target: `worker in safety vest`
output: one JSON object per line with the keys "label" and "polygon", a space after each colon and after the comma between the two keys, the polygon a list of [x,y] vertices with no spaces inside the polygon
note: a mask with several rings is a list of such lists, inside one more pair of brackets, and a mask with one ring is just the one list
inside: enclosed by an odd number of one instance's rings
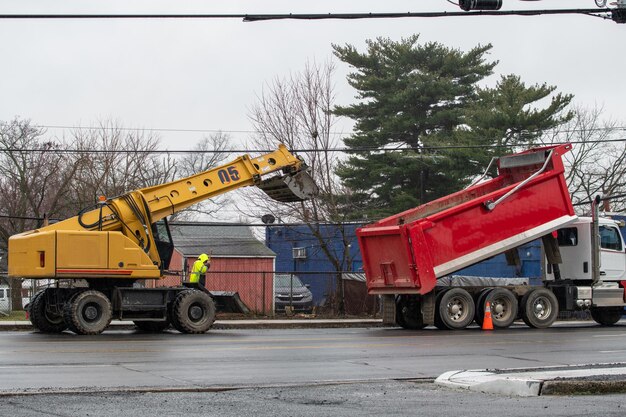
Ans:
{"label": "worker in safety vest", "polygon": [[197,260],[194,263],[191,270],[189,279],[190,283],[198,283],[205,287],[206,281],[206,273],[210,267],[210,256],[204,253],[199,255]]}

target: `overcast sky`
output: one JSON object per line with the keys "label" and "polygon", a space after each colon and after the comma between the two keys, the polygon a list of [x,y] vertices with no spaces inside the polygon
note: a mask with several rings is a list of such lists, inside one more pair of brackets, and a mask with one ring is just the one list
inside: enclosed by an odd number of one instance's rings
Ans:
{"label": "overcast sky", "polygon": [[[240,19],[182,20],[0,20],[0,120],[7,121],[18,116],[46,126],[94,125],[98,120],[115,119],[121,126],[136,128],[220,130],[231,133],[238,144],[244,141],[251,127],[247,117],[249,109],[265,83],[301,70],[307,60],[325,61],[332,58],[331,43],[355,45],[364,51],[364,40],[382,36],[396,40],[420,32],[422,41],[438,41],[450,47],[466,50],[478,44],[493,43],[491,59],[500,61],[495,74],[519,74],[525,82],[555,84],[560,92],[575,94],[575,102],[588,107],[603,106],[607,118],[625,121],[626,25],[588,16],[566,16],[429,18],[305,21],[290,20],[244,23]],[[348,0],[286,1],[260,0],[238,1],[79,0],[49,1],[2,0],[0,4],[0,13],[284,13],[460,11],[445,0]],[[554,0],[532,1],[504,0],[503,10],[530,8],[596,8],[594,0]],[[202,133],[160,132],[164,149],[190,149]],[[350,103],[356,93],[345,83],[346,65],[338,62],[335,84],[340,104]],[[350,125],[346,120],[337,129],[348,129]],[[49,129],[50,133],[61,134],[63,130]]]}

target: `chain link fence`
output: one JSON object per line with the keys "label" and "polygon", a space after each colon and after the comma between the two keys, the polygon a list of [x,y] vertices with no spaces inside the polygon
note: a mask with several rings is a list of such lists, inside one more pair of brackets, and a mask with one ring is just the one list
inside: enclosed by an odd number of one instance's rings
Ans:
{"label": "chain link fence", "polygon": [[[379,316],[379,297],[367,295],[364,275],[350,272],[313,272],[291,271],[210,271],[206,275],[206,288],[213,293],[236,293],[252,315],[261,316],[304,314],[333,317],[338,316]],[[185,279],[181,271],[173,271],[174,273],[153,284],[146,282],[146,286],[180,286]]]}
{"label": "chain link fence", "polygon": [[12,310],[11,289],[6,285],[0,285],[0,316],[9,316]]}
{"label": "chain link fence", "polygon": [[[269,316],[313,315],[323,317],[353,316],[358,317],[379,317],[380,297],[367,295],[364,275],[350,272],[252,271],[209,271],[206,275],[206,288],[217,296],[218,306],[220,297],[225,298],[236,296],[246,307],[244,311],[248,315],[263,317]],[[53,285],[57,281],[25,279],[21,281],[22,306],[27,306],[35,293],[49,285]],[[162,280],[152,280],[138,281],[133,285],[145,287],[180,286],[186,279],[182,271],[171,271]],[[7,315],[11,310],[11,298],[9,285],[2,285],[0,291],[0,314]]]}

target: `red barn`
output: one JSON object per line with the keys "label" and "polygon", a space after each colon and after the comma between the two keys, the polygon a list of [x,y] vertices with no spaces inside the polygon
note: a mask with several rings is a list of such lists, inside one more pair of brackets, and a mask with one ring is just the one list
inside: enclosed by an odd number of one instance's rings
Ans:
{"label": "red barn", "polygon": [[238,292],[241,299],[251,311],[262,314],[273,314],[273,279],[276,254],[253,236],[249,227],[245,225],[187,222],[171,222],[170,227],[175,249],[170,264],[169,271],[179,271],[178,275],[169,276],[157,282],[157,286],[180,285],[182,277],[186,279],[193,263],[201,253],[211,254],[211,266],[206,276],[206,287],[211,291],[231,291]]}

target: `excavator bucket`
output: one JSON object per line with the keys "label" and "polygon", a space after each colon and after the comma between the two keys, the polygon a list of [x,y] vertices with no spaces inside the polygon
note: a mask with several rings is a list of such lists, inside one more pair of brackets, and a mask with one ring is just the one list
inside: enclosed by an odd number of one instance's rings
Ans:
{"label": "excavator bucket", "polygon": [[289,174],[282,176],[273,177],[263,181],[257,186],[261,189],[270,197],[275,200],[281,202],[295,202],[307,200],[317,194],[318,188],[312,177],[307,170],[301,170],[294,174]]}

